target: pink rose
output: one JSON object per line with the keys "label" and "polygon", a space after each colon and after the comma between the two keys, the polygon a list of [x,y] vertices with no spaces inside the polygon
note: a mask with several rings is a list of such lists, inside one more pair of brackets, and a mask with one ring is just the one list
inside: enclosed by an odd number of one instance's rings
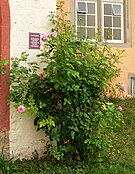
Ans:
{"label": "pink rose", "polygon": [[42,38],[41,36],[42,41],[43,41],[47,40],[48,36],[46,34],[42,34]]}
{"label": "pink rose", "polygon": [[126,91],[126,87],[124,83],[121,84],[121,89],[125,92]]}
{"label": "pink rose", "polygon": [[21,105],[17,108],[18,112],[23,113],[25,111],[25,107]]}
{"label": "pink rose", "polygon": [[54,32],[51,32],[50,36],[54,37],[58,35],[57,34],[54,30]]}
{"label": "pink rose", "polygon": [[120,111],[122,111],[123,110],[121,106],[119,106],[118,109]]}

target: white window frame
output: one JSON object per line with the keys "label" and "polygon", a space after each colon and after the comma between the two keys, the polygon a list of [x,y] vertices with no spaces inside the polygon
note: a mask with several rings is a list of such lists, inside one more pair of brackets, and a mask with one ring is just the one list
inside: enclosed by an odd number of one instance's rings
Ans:
{"label": "white window frame", "polygon": [[[115,29],[120,29],[121,31],[121,39],[119,40],[114,40],[113,37],[113,33],[112,36],[112,40],[106,40],[108,43],[113,44],[120,44],[125,42],[125,37],[124,32],[125,34],[124,27],[125,29],[124,18],[124,0],[76,0],[75,3],[76,1],[75,7],[76,5],[75,12],[75,21],[76,31],[79,26],[77,22],[78,7],[77,6],[78,2],[89,3],[94,3],[95,5],[95,26],[93,28],[97,29],[95,30],[95,34],[97,33],[98,29],[101,30],[102,38],[104,38],[104,15],[105,17],[104,12],[104,4],[112,4],[112,9],[113,7],[113,5],[120,5],[121,7],[121,15],[119,14],[113,14],[111,15],[113,19],[113,17],[114,16],[120,16],[121,20],[121,26],[119,27],[114,27],[113,24],[113,20],[112,21],[112,32],[114,28]],[[92,28],[92,26],[87,26],[87,6],[86,9],[86,19],[85,24],[86,24],[85,26],[81,26],[82,28],[86,28],[85,34],[87,37],[87,28]],[[100,8],[100,9],[98,12],[98,8]],[[101,5],[100,7],[97,6]],[[98,4],[99,2],[99,5]],[[100,11],[100,14],[99,12]]]}
{"label": "white window frame", "polygon": [[[88,0],[84,1],[77,0],[76,3],[76,30],[77,32],[77,28],[80,27],[85,28],[86,29],[85,34],[86,37],[87,35],[87,28],[94,28],[95,30],[95,34],[97,32],[98,26],[97,24],[98,22],[97,7],[97,0],[92,0],[86,1]],[[77,19],[78,11],[78,2],[86,3],[86,20],[85,18],[86,22],[85,20],[86,25],[84,26],[79,26],[78,23]],[[87,19],[88,15],[92,15],[95,16],[95,26],[94,27],[90,26],[87,26]],[[89,3],[94,3],[95,5],[95,14],[88,14],[87,4]]]}
{"label": "white window frame", "polygon": [[[104,27],[104,16],[112,16],[112,32],[114,28],[118,29],[121,29],[121,40],[117,40],[111,39],[113,40],[107,40],[108,43],[124,43],[124,16],[123,9],[124,11],[123,7],[124,3],[123,5],[123,0],[103,0],[102,3],[102,27],[101,25],[102,35],[104,39],[104,28],[108,28],[109,27]],[[113,14],[111,15],[104,15],[104,6],[105,4],[109,4],[113,6],[114,5],[120,5],[121,7],[121,28],[119,27],[113,27]],[[113,36],[113,31],[112,33],[112,38]],[[114,16],[118,16],[120,15],[116,15]]]}

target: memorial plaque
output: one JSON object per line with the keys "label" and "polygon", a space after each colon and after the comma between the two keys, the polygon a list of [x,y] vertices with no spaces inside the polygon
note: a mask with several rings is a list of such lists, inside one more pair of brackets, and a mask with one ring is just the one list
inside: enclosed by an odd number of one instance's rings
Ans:
{"label": "memorial plaque", "polygon": [[29,49],[40,49],[40,33],[31,33],[30,31],[29,36]]}

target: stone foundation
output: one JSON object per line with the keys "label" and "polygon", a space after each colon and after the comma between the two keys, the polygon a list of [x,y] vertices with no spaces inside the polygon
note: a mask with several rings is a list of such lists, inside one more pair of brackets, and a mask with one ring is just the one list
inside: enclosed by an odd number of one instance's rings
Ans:
{"label": "stone foundation", "polygon": [[2,156],[3,154],[5,158],[8,159],[10,158],[9,149],[9,132],[5,131],[1,131],[0,134],[0,153]]}

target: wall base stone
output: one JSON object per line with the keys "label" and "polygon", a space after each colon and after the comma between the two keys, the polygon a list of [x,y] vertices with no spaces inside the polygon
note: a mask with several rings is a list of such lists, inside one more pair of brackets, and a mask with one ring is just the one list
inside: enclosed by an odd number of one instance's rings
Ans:
{"label": "wall base stone", "polygon": [[0,155],[3,155],[5,159],[9,159],[10,158],[9,147],[9,132],[7,131],[1,131],[0,134]]}

